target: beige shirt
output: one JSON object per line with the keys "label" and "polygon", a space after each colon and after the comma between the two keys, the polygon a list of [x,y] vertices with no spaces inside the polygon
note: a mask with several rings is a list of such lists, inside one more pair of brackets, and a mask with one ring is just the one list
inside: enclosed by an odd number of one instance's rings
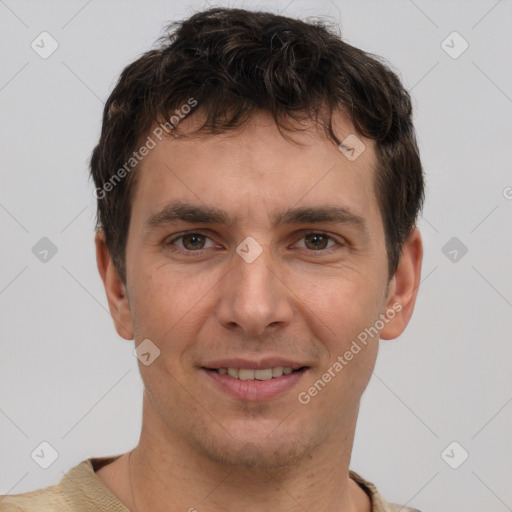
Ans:
{"label": "beige shirt", "polygon": [[[112,492],[95,472],[103,466],[112,462],[121,455],[86,459],[71,469],[64,475],[59,484],[33,491],[14,495],[0,495],[0,512],[130,512],[125,506]],[[380,495],[373,484],[366,481],[355,472],[350,471],[350,476],[370,497],[372,504],[372,512],[420,512],[415,509],[387,503]]]}

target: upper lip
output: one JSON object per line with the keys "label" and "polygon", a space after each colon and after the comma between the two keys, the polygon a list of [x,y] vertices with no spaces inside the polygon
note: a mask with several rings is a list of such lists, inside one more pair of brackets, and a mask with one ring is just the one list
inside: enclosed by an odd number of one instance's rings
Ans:
{"label": "upper lip", "polygon": [[277,367],[288,367],[295,370],[307,366],[305,364],[291,360],[278,357],[268,357],[260,360],[250,360],[243,358],[238,358],[222,359],[211,361],[206,363],[201,367],[211,369],[225,368],[259,369],[265,369]]}

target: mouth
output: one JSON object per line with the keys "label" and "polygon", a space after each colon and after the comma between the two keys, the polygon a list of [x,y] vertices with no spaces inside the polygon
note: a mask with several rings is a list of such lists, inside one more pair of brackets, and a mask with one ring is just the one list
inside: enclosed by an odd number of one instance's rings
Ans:
{"label": "mouth", "polygon": [[207,370],[216,372],[221,375],[229,375],[230,377],[244,381],[256,380],[261,381],[265,381],[281,377],[281,376],[286,375],[306,369],[306,366],[295,369],[288,367],[276,366],[276,367],[261,369],[235,368],[231,367],[225,368],[204,368]]}
{"label": "mouth", "polygon": [[229,366],[222,366],[220,367],[202,367],[201,370],[212,380],[217,384],[217,388],[235,398],[246,401],[259,401],[275,397],[283,394],[296,385],[309,368],[308,366],[302,366],[294,368],[290,366],[270,366],[266,368],[241,368]]}

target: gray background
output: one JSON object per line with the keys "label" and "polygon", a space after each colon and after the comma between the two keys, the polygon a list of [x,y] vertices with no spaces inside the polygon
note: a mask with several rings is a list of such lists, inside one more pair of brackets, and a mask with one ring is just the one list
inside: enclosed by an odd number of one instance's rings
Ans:
{"label": "gray background", "polygon": [[[412,92],[420,150],[427,175],[428,194],[421,225],[425,246],[423,279],[414,316],[405,334],[396,341],[382,341],[375,373],[363,399],[351,467],[375,484],[386,499],[430,511],[512,511],[512,378],[511,309],[512,293],[510,224],[512,204],[511,148],[512,78],[512,3],[508,1],[291,1],[279,2],[234,2],[213,4],[267,9],[293,16],[330,16],[339,22],[346,41],[389,60]],[[78,1],[61,2],[0,0],[0,133],[1,155],[0,213],[2,244],[0,257],[1,383],[0,422],[0,494],[19,493],[57,483],[68,469],[87,457],[124,453],[137,444],[141,421],[142,387],[132,343],[116,336],[94,260],[93,233],[95,199],[88,178],[88,158],[99,136],[102,106],[123,67],[152,45],[167,21],[189,16],[206,2]],[[30,455],[45,440],[58,451],[58,459],[47,469],[42,469]],[[44,60],[30,46],[42,31],[48,31],[60,47]],[[455,30],[469,43],[469,48],[455,60],[440,45]],[[31,250],[42,237],[48,237],[58,250],[43,263]],[[444,461],[459,464],[464,448],[470,457],[455,470]],[[447,42],[455,52],[463,44],[452,36]],[[459,247],[442,248],[454,236]],[[469,250],[463,257],[460,242]],[[459,445],[444,451],[455,440]]]}

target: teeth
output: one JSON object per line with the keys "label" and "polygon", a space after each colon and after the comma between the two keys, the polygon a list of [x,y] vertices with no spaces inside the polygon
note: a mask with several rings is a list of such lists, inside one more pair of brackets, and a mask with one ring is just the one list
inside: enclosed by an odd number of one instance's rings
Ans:
{"label": "teeth", "polygon": [[279,377],[283,375],[283,367],[276,367],[272,368],[272,377]]}
{"label": "teeth", "polygon": [[228,368],[227,371],[228,375],[234,378],[238,378],[239,376],[239,370],[235,368]]}
{"label": "teeth", "polygon": [[238,372],[239,373],[238,378],[241,380],[254,380],[255,376],[255,370],[251,369],[239,369]]}
{"label": "teeth", "polygon": [[272,369],[268,368],[270,369],[263,369],[255,370],[254,374],[254,378],[257,380],[270,380],[272,377]]}
{"label": "teeth", "polygon": [[275,367],[271,368],[261,369],[253,370],[255,369],[231,368],[221,368],[217,369],[217,372],[223,375],[228,375],[233,378],[246,381],[247,380],[258,380],[263,381],[291,374],[293,370],[291,367]]}

